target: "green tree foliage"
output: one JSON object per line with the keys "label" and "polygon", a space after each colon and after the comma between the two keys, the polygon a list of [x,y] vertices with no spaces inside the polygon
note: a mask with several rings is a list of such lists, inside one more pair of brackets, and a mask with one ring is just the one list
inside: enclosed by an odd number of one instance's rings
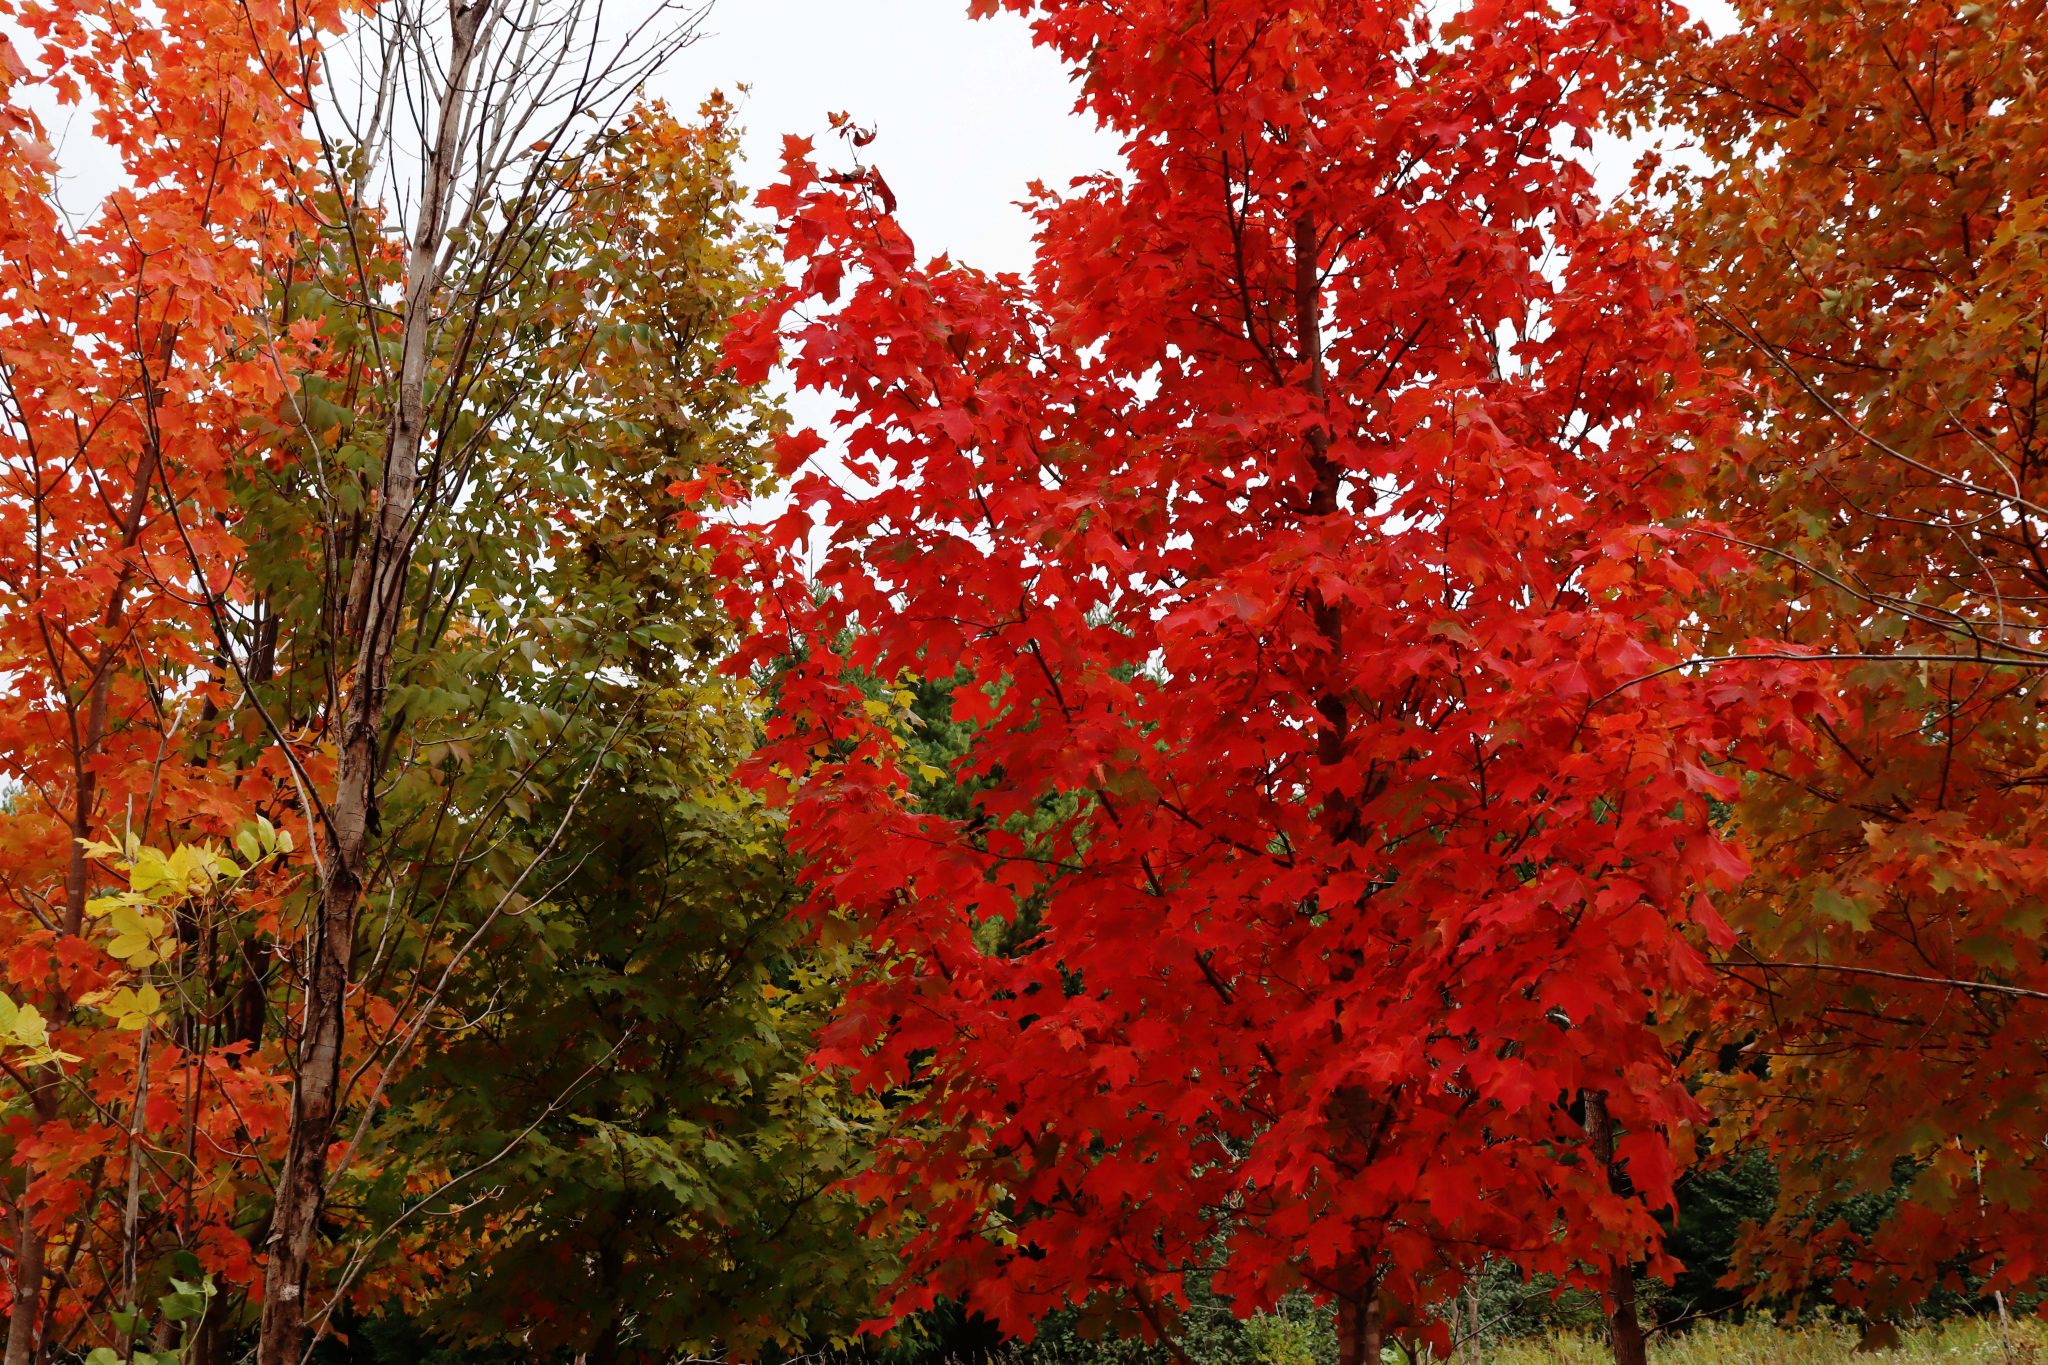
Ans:
{"label": "green tree foliage", "polygon": [[678,520],[705,466],[747,479],[779,415],[763,393],[720,374],[715,356],[725,319],[761,276],[760,240],[740,218],[724,107],[714,106],[691,128],[654,109],[627,125],[595,166],[573,240],[562,336],[591,342],[587,419],[539,452],[572,487],[554,508],[499,498],[479,519],[528,551],[464,560],[470,600],[490,605],[462,638],[422,659],[415,706],[457,699],[447,720],[462,755],[413,769],[408,827],[427,829],[461,787],[502,794],[493,843],[512,852],[499,873],[447,899],[478,940],[469,969],[450,978],[432,1045],[395,1094],[393,1136],[404,1155],[386,1197],[418,1200],[423,1171],[457,1183],[435,1199],[436,1230],[459,1230],[424,1299],[425,1319],[453,1341],[509,1340],[607,1362],[842,1337],[856,1325],[889,1252],[864,1240],[855,1203],[835,1185],[863,1162],[873,1116],[804,1062],[832,996],[844,953],[798,943],[776,820],[730,778],[754,736],[749,688],[717,672],[732,634],[711,596],[710,567]]}
{"label": "green tree foliage", "polygon": [[402,1109],[415,1154],[454,1170],[475,1169],[491,1196],[473,1202],[451,1192],[449,1212],[466,1248],[427,1313],[454,1340],[515,1336],[530,1344],[579,1349],[594,1363],[829,1338],[850,1330],[888,1255],[864,1244],[852,1199],[829,1186],[859,1169],[871,1125],[829,1081],[805,1070],[809,1035],[832,997],[837,958],[793,945],[775,830],[765,813],[727,785],[732,734],[707,733],[699,702],[641,702],[631,741],[621,740],[548,865],[548,895],[494,934],[483,964],[466,979],[461,1004],[477,1015],[410,1077]]}

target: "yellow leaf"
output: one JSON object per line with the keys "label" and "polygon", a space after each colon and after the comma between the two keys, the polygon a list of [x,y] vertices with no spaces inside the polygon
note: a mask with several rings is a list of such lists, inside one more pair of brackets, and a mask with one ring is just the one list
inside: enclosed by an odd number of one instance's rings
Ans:
{"label": "yellow leaf", "polygon": [[154,986],[145,985],[139,988],[122,987],[98,1007],[123,1030],[140,1031],[147,1027],[161,1007],[161,995]]}
{"label": "yellow leaf", "polygon": [[10,1031],[13,1039],[22,1046],[38,1051],[47,1048],[49,1040],[46,1022],[33,1005],[22,1005],[18,1010]]}
{"label": "yellow leaf", "polygon": [[130,886],[133,891],[146,892],[175,878],[169,862],[161,852],[153,848],[145,848],[134,858],[130,871]]}

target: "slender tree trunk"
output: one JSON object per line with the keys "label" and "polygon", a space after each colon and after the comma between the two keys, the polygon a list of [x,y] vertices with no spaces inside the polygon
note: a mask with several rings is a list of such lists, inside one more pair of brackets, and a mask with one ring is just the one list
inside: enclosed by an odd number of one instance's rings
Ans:
{"label": "slender tree trunk", "polygon": [[1631,1264],[1618,1262],[1610,1269],[1609,1280],[1611,1307],[1609,1321],[1610,1333],[1616,1365],[1646,1365],[1646,1339],[1638,1313],[1634,1269]]}
{"label": "slender tree trunk", "polygon": [[[1616,1365],[1646,1365],[1646,1341],[1638,1313],[1633,1262],[1617,1259],[1611,1263],[1608,1275],[1608,1299],[1610,1340]],[[1614,1135],[1604,1092],[1590,1091],[1584,1095],[1585,1129],[1591,1154],[1600,1165],[1611,1187],[1616,1183],[1613,1169]]]}
{"label": "slender tree trunk", "polygon": [[[1292,221],[1290,244],[1294,270],[1295,356],[1303,371],[1302,389],[1319,406],[1326,392],[1322,330],[1318,230],[1314,214],[1302,213]],[[1339,1298],[1339,1365],[1380,1365],[1385,1331],[1378,1272],[1368,1276],[1358,1291]],[[1328,427],[1318,424],[1308,429],[1309,465],[1314,477],[1306,508],[1312,517],[1337,515],[1344,471],[1329,455],[1332,438]],[[1347,753],[1350,729],[1350,705],[1341,690],[1320,691],[1313,700],[1321,721],[1317,733],[1317,763],[1327,768],[1341,764]],[[1339,1107],[1366,1148],[1376,1147],[1390,1112],[1380,1097],[1349,1088]],[[1329,645],[1331,660],[1342,661],[1346,649],[1340,605],[1312,589],[1308,603],[1313,624]],[[1358,836],[1358,799],[1342,790],[1329,793],[1323,817],[1333,843],[1354,842]]]}
{"label": "slender tree trunk", "polygon": [[[103,639],[102,656],[88,689],[86,725],[76,762],[61,934],[74,937],[81,932],[90,885],[90,866],[83,845],[94,835],[99,791],[95,762],[104,744],[114,669],[113,642]],[[5,1365],[29,1365],[37,1358],[37,1328],[44,1288],[45,1236],[35,1225],[35,1204],[27,1192],[36,1175],[32,1165],[22,1162],[23,1196],[18,1225]],[[153,462],[149,462],[137,482],[131,516],[124,528],[123,548],[132,547],[138,537]],[[117,629],[121,618],[121,599],[129,578],[126,568],[102,623]],[[50,1020],[60,1024],[70,1009],[62,986],[51,982]],[[56,1115],[46,1088],[31,1098],[38,1124]]]}
{"label": "slender tree trunk", "polygon": [[183,1354],[179,1358],[179,1365],[227,1365],[229,1358],[229,1324],[236,1315],[230,1305],[233,1301],[226,1290],[221,1290],[208,1304],[200,1318],[183,1324],[182,1341]]}
{"label": "slender tree trunk", "polygon": [[[112,642],[103,640],[101,659],[88,688],[86,724],[76,759],[61,931],[67,937],[80,933],[90,885],[90,868],[83,844],[94,835],[99,791],[95,761],[104,744],[114,667]],[[35,1223],[36,1206],[28,1193],[36,1172],[27,1161],[20,1163],[24,1191],[17,1218],[9,1316],[4,1365],[31,1365],[36,1356],[38,1323],[44,1287],[45,1236]],[[144,466],[122,539],[123,548],[132,547],[139,533],[142,508],[146,501],[152,462]],[[125,570],[103,620],[103,627],[118,628],[128,575]],[[70,1007],[61,986],[52,981],[49,1017],[53,1024],[62,1022]],[[30,1097],[37,1124],[55,1116],[46,1088]]]}
{"label": "slender tree trunk", "polygon": [[408,256],[397,391],[373,528],[354,565],[343,622],[347,638],[356,643],[356,661],[343,704],[337,779],[321,831],[324,875],[311,934],[290,1132],[271,1222],[257,1365],[297,1365],[305,1349],[307,1300],[319,1220],[327,1194],[329,1150],[336,1137],[345,1071],[345,1008],[351,980],[358,918],[375,821],[375,798],[387,693],[415,541],[420,457],[427,419],[426,387],[436,297],[478,32],[491,6],[482,2],[451,9],[451,38],[435,133],[421,185],[418,222]]}
{"label": "slender tree trunk", "polygon": [[[142,1182],[142,1146],[148,1097],[152,1026],[146,1022],[139,1038],[137,1082],[131,1109],[126,1157],[127,1172],[126,1193],[122,1226],[122,1288],[121,1307],[130,1313],[136,1308],[136,1290],[141,1256],[139,1244]],[[133,1343],[132,1335],[125,1330],[121,1337],[124,1356]]]}
{"label": "slender tree trunk", "polygon": [[23,1165],[24,1193],[17,1210],[14,1263],[10,1286],[14,1295],[9,1317],[5,1365],[31,1365],[35,1343],[37,1321],[41,1298],[45,1240],[34,1224],[35,1203],[27,1195],[27,1182],[33,1179],[33,1169]]}
{"label": "slender tree trunk", "polygon": [[622,1310],[619,1300],[620,1278],[623,1268],[623,1254],[617,1237],[606,1241],[599,1251],[601,1296],[598,1303],[591,1305],[591,1311],[604,1314],[602,1325],[584,1359],[591,1365],[617,1365],[623,1343]]}

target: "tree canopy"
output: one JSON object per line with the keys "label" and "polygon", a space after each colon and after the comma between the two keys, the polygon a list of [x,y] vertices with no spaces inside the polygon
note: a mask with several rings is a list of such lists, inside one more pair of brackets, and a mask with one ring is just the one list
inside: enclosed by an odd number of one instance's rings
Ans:
{"label": "tree canopy", "polygon": [[[851,110],[748,187],[734,102],[663,105],[647,82],[707,31],[693,6],[624,29],[583,1],[0,1],[0,1157],[7,1365],[299,1365],[308,1360],[776,1361],[827,1348],[887,1361],[1111,1334],[1180,1360],[1447,1358],[1509,1294],[1594,1304],[1619,1365],[1696,1314],[1826,1307],[1862,1320],[2043,1301],[2040,1011],[2048,1004],[2043,665],[2041,5],[1747,0],[1715,31],[1660,0],[971,0],[1022,17],[1120,151],[1099,173],[1032,193],[1029,269],[995,274],[912,241],[887,178],[893,143]],[[94,206],[66,198],[77,117],[118,167]],[[1630,132],[1652,141],[1629,194],[1597,193],[1595,158]]]}

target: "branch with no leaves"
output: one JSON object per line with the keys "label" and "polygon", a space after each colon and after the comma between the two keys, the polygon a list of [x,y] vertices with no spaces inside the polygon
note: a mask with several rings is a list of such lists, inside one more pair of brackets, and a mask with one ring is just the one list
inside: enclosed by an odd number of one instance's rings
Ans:
{"label": "branch with no leaves", "polygon": [[329,1329],[333,1313],[344,1300],[353,1281],[360,1274],[372,1252],[399,1227],[428,1206],[512,1154],[520,1145],[567,1104],[584,1083],[617,1056],[635,1032],[629,1026],[605,1055],[594,1062],[567,1085],[536,1118],[491,1156],[451,1177],[399,1213],[385,1226],[353,1252],[338,1278],[332,1296],[317,1317],[300,1360],[309,1361]]}
{"label": "branch with no leaves", "polygon": [[1731,971],[1744,969],[1775,970],[1801,970],[1869,977],[1937,987],[2003,995],[2016,998],[2048,1001],[2048,992],[1999,983],[1930,976],[1851,965],[1815,961],[1789,962],[1754,959],[1746,961],[1718,960],[1710,964],[1718,970]]}
{"label": "branch with no leaves", "polygon": [[[396,1038],[396,1047],[386,1058],[351,1139],[331,1168],[336,1175],[346,1169],[366,1135],[373,1116],[394,1071],[428,1025],[460,968],[519,893],[536,867],[553,854],[631,715],[629,711],[615,726],[599,748],[551,834],[460,945],[456,947],[425,1000],[420,1003],[410,1026]],[[380,1046],[348,1077],[342,1088],[344,1098],[384,1049]]]}
{"label": "branch with no leaves", "polygon": [[1665,666],[1624,682],[1595,698],[1588,705],[1589,710],[1631,688],[1686,669],[1741,662],[1812,663],[1847,662],[1899,663],[1924,663],[2048,670],[2048,658],[2036,658],[1936,653],[1808,652],[1788,649],[1780,651],[1742,652],[1720,655],[1696,655]]}

